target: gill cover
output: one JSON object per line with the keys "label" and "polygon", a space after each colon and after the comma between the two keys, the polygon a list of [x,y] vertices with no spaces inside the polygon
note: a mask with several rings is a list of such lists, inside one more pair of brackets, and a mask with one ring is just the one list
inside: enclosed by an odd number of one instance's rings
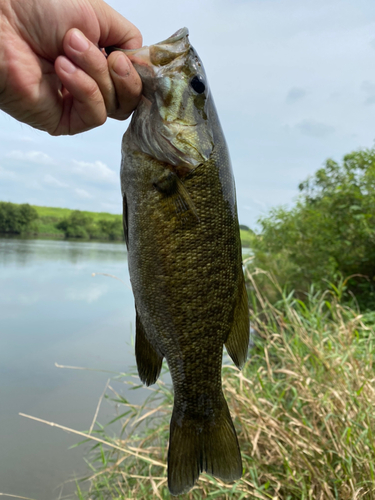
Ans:
{"label": "gill cover", "polygon": [[129,130],[134,148],[172,166],[178,175],[185,174],[207,160],[213,149],[213,133],[209,113],[209,90],[203,65],[188,38],[188,30],[184,27],[166,40],[152,46],[126,52],[141,77],[143,85],[143,97],[134,114]]}

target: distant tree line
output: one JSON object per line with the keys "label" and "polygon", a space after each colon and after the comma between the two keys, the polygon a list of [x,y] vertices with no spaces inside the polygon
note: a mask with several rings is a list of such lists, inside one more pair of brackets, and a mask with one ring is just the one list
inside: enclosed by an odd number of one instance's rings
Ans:
{"label": "distant tree line", "polygon": [[[40,216],[35,208],[26,203],[20,205],[8,202],[0,202],[0,234],[11,235],[26,235],[51,234],[51,236],[64,236],[68,238],[96,239],[107,240],[124,240],[121,215],[110,219],[100,218],[94,218],[80,211],[73,211],[66,217],[60,218]],[[49,224],[46,231],[46,224]]]}
{"label": "distant tree line", "polygon": [[96,221],[91,217],[77,210],[71,213],[68,217],[64,218],[56,224],[56,227],[64,232],[65,237],[70,238],[100,239],[119,240],[123,239],[123,227],[121,218],[113,220],[100,219]]}
{"label": "distant tree line", "polygon": [[0,234],[22,234],[31,230],[34,222],[38,219],[38,214],[36,210],[28,204],[23,204],[19,205],[8,202],[0,202]]}

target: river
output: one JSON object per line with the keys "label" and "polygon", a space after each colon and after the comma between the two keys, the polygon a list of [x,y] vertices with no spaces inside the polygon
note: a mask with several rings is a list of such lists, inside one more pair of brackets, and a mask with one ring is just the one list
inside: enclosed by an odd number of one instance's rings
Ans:
{"label": "river", "polygon": [[[54,500],[72,493],[75,489],[74,483],[63,484],[68,480],[82,476],[88,470],[83,458],[86,446],[68,449],[82,438],[19,416],[20,412],[81,431],[89,429],[101,394],[110,375],[105,371],[122,372],[131,370],[136,365],[131,342],[134,331],[134,305],[128,274],[125,245],[121,243],[79,242],[31,239],[0,238],[0,469],[0,492],[40,500]],[[114,407],[104,402],[98,418],[104,425],[115,413]],[[96,371],[57,368],[55,364],[90,368]],[[140,391],[131,391],[130,399],[135,403]],[[119,280],[93,273],[104,273],[116,276]]]}

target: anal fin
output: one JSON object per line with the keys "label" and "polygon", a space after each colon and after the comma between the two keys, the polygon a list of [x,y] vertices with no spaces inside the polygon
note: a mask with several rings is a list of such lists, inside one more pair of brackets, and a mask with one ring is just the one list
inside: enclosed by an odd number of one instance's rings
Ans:
{"label": "anal fin", "polygon": [[143,383],[148,386],[155,383],[159,377],[162,365],[163,356],[158,353],[147,338],[143,325],[137,311],[136,312],[136,328],[135,351],[137,367],[139,376]]}
{"label": "anal fin", "polygon": [[226,350],[235,364],[239,369],[243,366],[247,358],[249,345],[250,325],[248,299],[244,280],[243,277],[237,303],[235,307],[234,316],[234,320],[232,328],[225,343]]}

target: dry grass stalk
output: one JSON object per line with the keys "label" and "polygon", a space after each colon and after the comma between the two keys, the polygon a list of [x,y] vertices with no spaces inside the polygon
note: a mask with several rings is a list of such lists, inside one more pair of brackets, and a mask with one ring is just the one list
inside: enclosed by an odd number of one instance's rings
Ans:
{"label": "dry grass stalk", "polygon": [[[359,313],[340,304],[340,293],[334,288],[324,293],[310,293],[306,300],[284,295],[274,278],[260,270],[247,274],[250,295],[252,323],[256,335],[250,358],[241,373],[230,364],[223,367],[223,386],[239,437],[243,458],[244,472],[242,480],[233,485],[227,485],[203,473],[197,486],[183,498],[189,500],[211,498],[224,499],[297,500],[375,500],[375,378],[374,369],[375,339],[374,330],[364,324]],[[173,398],[171,391],[162,381],[151,389],[151,396],[141,407],[131,404],[114,390],[112,398],[120,409],[120,415],[114,419],[122,422],[120,435],[113,441],[107,437],[105,427],[96,424],[88,438],[97,440],[91,455],[92,476],[87,478],[90,485],[88,494],[78,491],[79,498],[94,500],[121,500],[142,498],[169,499],[165,469],[170,418]],[[259,280],[269,279],[267,297],[260,292]],[[271,303],[267,298],[272,286],[278,301]],[[104,448],[110,442],[111,449]]]}
{"label": "dry grass stalk", "polygon": [[[252,303],[252,324],[257,334],[249,361],[241,372],[231,365],[225,365],[223,371],[223,386],[239,436],[244,466],[243,479],[233,485],[227,485],[204,474],[195,488],[185,496],[186,500],[210,498],[230,499],[255,498],[263,500],[330,500],[375,499],[375,378],[373,364],[375,349],[375,337],[373,329],[363,325],[361,314],[339,304],[336,293],[310,294],[305,301],[284,295],[272,277],[268,277],[280,300],[272,305],[261,293],[257,281],[258,276],[265,278],[264,272],[257,270],[254,274],[247,273]],[[126,455],[118,450],[96,453],[93,464],[97,471],[92,477],[88,498],[92,500],[139,498],[169,499],[166,482],[166,471],[159,464],[166,464],[169,417],[172,409],[172,395],[168,387],[160,382],[143,408],[132,407],[117,394],[116,403],[124,406],[124,424],[117,446],[137,453],[138,457]],[[157,461],[158,465],[146,463],[146,459]]]}

